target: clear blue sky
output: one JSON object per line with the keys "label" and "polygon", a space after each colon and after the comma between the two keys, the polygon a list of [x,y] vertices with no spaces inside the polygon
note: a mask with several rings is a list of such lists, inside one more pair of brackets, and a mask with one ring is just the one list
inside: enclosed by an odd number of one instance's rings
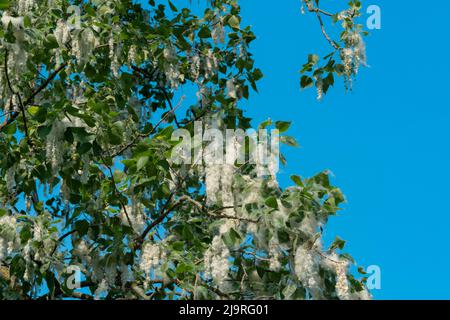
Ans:
{"label": "clear blue sky", "polygon": [[[267,118],[293,120],[292,132],[303,148],[287,150],[288,166],[279,174],[283,184],[289,183],[289,176],[294,173],[308,176],[325,169],[330,169],[335,175],[334,182],[343,189],[348,201],[340,217],[333,218],[327,228],[327,237],[332,238],[337,234],[349,241],[347,249],[361,265],[379,265],[382,270],[382,290],[372,292],[377,299],[450,299],[450,276],[446,274],[450,261],[450,210],[446,203],[449,198],[450,158],[449,142],[450,104],[447,98],[450,69],[448,54],[448,23],[449,1],[436,1],[430,6],[419,0],[363,0],[365,7],[373,3],[382,8],[382,28],[371,32],[367,40],[369,68],[361,71],[352,93],[347,94],[339,83],[321,104],[316,101],[314,90],[299,91],[298,72],[307,54],[314,51],[325,52],[326,43],[314,18],[300,15],[300,0],[274,1],[262,0],[242,0],[244,23],[252,25],[257,37],[252,49],[258,66],[262,68],[265,78],[259,83],[260,93],[252,97],[247,107],[251,116],[260,121]],[[321,0],[323,8],[337,1]]]}

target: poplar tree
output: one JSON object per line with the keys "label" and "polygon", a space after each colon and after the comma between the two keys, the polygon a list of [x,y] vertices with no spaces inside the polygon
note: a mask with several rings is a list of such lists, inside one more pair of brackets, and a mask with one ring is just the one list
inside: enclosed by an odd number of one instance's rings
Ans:
{"label": "poplar tree", "polygon": [[[345,242],[338,237],[329,247],[324,247],[322,233],[329,218],[337,213],[344,200],[341,190],[331,184],[328,171],[309,178],[292,175],[292,186],[284,188],[278,184],[273,164],[278,161],[285,165],[285,158],[278,154],[265,165],[258,162],[214,164],[204,155],[200,161],[188,163],[173,161],[173,152],[180,142],[173,139],[174,133],[182,129],[194,136],[196,122],[220,130],[248,130],[254,125],[241,109],[263,75],[250,51],[255,35],[242,18],[237,0],[215,0],[204,3],[204,10],[193,10],[193,4],[167,1],[93,0],[14,1],[0,0],[0,298],[5,299],[304,299],[370,299],[363,277],[349,271],[355,261],[343,251]],[[364,33],[357,20],[361,13],[361,2],[352,1],[337,14],[322,10],[318,0],[302,0],[302,10],[317,17],[318,25],[330,47],[330,55],[311,54],[302,68],[299,81],[302,88],[315,86],[319,100],[340,76],[349,90],[359,67],[365,63]],[[292,146],[297,144],[294,138],[286,135],[290,122],[268,120],[253,128],[279,130],[279,142]],[[334,40],[326,28],[341,29],[340,36]]]}

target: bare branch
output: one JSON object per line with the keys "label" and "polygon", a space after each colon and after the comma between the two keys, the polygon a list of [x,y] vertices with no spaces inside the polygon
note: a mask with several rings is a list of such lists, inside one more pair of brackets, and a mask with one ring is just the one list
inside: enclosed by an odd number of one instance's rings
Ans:
{"label": "bare branch", "polygon": [[339,46],[330,38],[325,29],[325,27],[321,16],[322,14],[328,16],[332,16],[334,15],[317,7],[315,7],[311,0],[305,0],[305,3],[307,7],[309,12],[311,12],[316,13],[321,29],[322,32],[327,41],[329,42],[331,46],[337,50],[339,50]]}
{"label": "bare branch", "polygon": [[122,195],[120,191],[118,189],[115,181],[114,174],[110,166],[106,164],[105,160],[103,158],[103,163],[108,170],[110,174],[111,182],[114,188],[114,193],[118,195],[119,195],[118,199],[123,211],[124,211],[125,214],[130,227],[133,229],[133,226],[130,218],[127,211],[126,206],[123,202],[120,196],[121,195]]}
{"label": "bare branch", "polygon": [[146,237],[151,230],[162,222],[170,213],[172,211],[177,207],[183,203],[185,201],[187,201],[188,196],[183,196],[178,199],[172,206],[168,207],[169,204],[172,200],[174,196],[174,193],[172,193],[161,212],[157,219],[156,219],[149,225],[146,228],[141,235],[138,240],[137,248],[140,248]]}

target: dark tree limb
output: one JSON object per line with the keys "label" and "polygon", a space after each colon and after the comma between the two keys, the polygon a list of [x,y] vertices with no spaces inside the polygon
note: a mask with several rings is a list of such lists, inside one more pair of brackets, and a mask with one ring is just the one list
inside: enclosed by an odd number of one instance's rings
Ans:
{"label": "dark tree limb", "polygon": [[[63,63],[60,67],[55,70],[34,92],[22,103],[24,109],[33,102],[34,98],[48,86],[51,82],[67,65],[67,63]],[[1,125],[0,126],[0,132],[6,127],[15,121],[19,115],[19,113],[12,113],[8,119]]]}

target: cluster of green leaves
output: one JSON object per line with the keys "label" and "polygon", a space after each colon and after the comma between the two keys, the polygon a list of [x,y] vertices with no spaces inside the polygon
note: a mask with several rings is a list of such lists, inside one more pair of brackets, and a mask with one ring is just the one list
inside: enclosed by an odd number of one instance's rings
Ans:
{"label": "cluster of green leaves", "polygon": [[[304,180],[293,176],[296,187],[282,190],[268,179],[263,180],[258,200],[244,205],[247,218],[223,235],[223,240],[230,249],[233,263],[229,276],[230,288],[222,291],[213,280],[203,278],[205,253],[224,220],[215,213],[221,207],[206,207],[202,172],[191,166],[171,164],[170,155],[175,143],[171,139],[172,131],[179,126],[194,133],[194,120],[217,117],[230,129],[249,129],[251,121],[238,106],[239,98],[249,98],[249,92],[263,76],[247,49],[255,36],[249,27],[243,27],[236,0],[214,0],[199,17],[187,7],[177,8],[174,1],[149,1],[150,9],[145,10],[133,1],[58,1],[39,2],[25,16],[19,39],[17,30],[9,23],[0,33],[0,61],[3,66],[0,108],[5,111],[8,102],[15,101],[15,111],[3,114],[0,137],[0,186],[1,216],[14,216],[17,220],[17,236],[13,241],[16,247],[1,263],[8,268],[9,278],[0,277],[0,298],[46,298],[81,297],[68,284],[73,274],[67,272],[69,266],[78,266],[83,274],[83,287],[90,288],[85,298],[91,298],[102,285],[102,276],[108,279],[106,298],[251,298],[265,297],[284,298],[305,298],[307,290],[291,272],[296,247],[305,244],[317,235],[300,232],[299,226],[307,215],[325,224],[330,215],[334,215],[344,199],[338,188],[331,186],[326,173]],[[142,248],[147,242],[162,245],[167,255],[162,268],[164,278],[150,283],[147,275],[138,268]],[[275,234],[285,247],[281,270],[269,270],[267,244]],[[198,85],[201,96],[200,100],[187,106],[176,104],[176,86]],[[71,41],[61,46],[55,34],[59,22],[73,19],[74,6],[79,12],[78,25],[70,29]],[[254,178],[251,165],[243,165],[234,182],[235,193],[246,194],[253,188],[244,177]],[[18,45],[26,60],[20,74],[4,73]],[[78,56],[73,48],[87,40],[87,33],[96,39],[87,56]],[[18,1],[1,1],[0,9],[15,17]],[[329,285],[324,291],[324,297],[334,298],[334,276],[328,273],[323,277]],[[214,29],[220,21],[226,33],[223,43],[214,43]],[[210,59],[199,68],[199,76],[192,71],[192,55]],[[145,219],[141,229],[128,218],[132,210],[141,212]],[[286,220],[276,218],[280,202],[290,212]],[[234,97],[228,94],[227,83],[232,78],[238,94]],[[290,122],[276,122],[274,126],[284,133],[289,127]],[[280,141],[293,146],[297,144],[294,138],[283,135]],[[248,225],[257,223],[258,236],[247,231]],[[117,58],[121,71],[116,75],[111,69]],[[80,246],[88,247],[89,255],[80,253]],[[205,67],[208,63],[214,66],[212,72]],[[343,248],[342,242],[331,249]],[[310,62],[318,63],[313,55]],[[274,124],[268,121],[262,127]]]}
{"label": "cluster of green leaves", "polygon": [[[343,77],[346,85],[347,89],[351,89],[351,79],[356,76],[358,68],[354,66],[350,68],[346,68],[344,60],[342,56],[342,50],[345,48],[352,48],[356,45],[351,39],[356,35],[367,36],[368,33],[363,29],[363,25],[357,22],[362,15],[362,3],[358,0],[350,0],[345,10],[335,13],[328,12],[321,9],[319,0],[301,0],[311,14],[317,15],[322,32],[332,51],[322,57],[316,54],[310,54],[307,61],[302,67],[300,71],[301,75],[300,86],[303,89],[315,86],[319,90],[325,94],[328,92],[329,88],[334,85],[336,77]],[[328,23],[324,22],[324,19],[330,19],[333,24],[341,23],[342,32],[334,38],[327,33],[327,29]]]}

